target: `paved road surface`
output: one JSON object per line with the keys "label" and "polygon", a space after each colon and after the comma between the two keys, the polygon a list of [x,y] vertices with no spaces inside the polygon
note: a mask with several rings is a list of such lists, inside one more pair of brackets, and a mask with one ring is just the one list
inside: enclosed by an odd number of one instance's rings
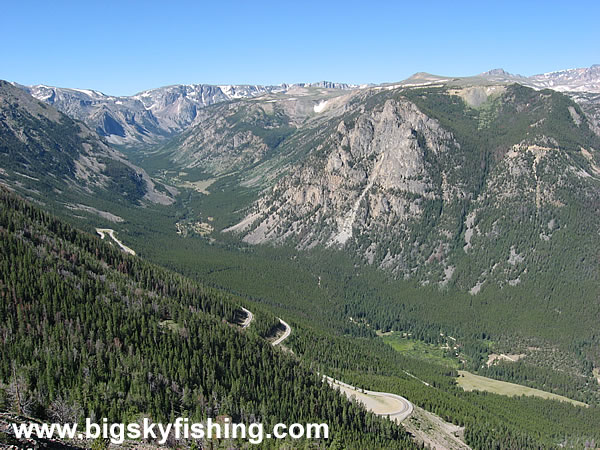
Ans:
{"label": "paved road surface", "polygon": [[244,328],[248,327],[254,318],[253,314],[250,311],[243,307],[240,308],[246,313],[246,317],[244,321],[242,322],[241,327]]}
{"label": "paved road surface", "polygon": [[105,234],[108,234],[115,243],[117,243],[122,250],[130,254],[135,255],[135,251],[130,248],[126,246],[121,242],[114,236],[114,230],[110,229],[104,229],[96,228],[97,233],[100,235],[101,239],[105,239]]}
{"label": "paved road surface", "polygon": [[412,403],[403,397],[395,394],[365,390],[360,390],[353,386],[327,376],[323,376],[334,389],[339,389],[348,397],[354,396],[359,401],[365,405],[368,410],[380,416],[388,416],[399,424],[413,413],[413,407]]}
{"label": "paved road surface", "polygon": [[279,318],[281,324],[285,327],[285,331],[282,336],[281,336],[276,340],[272,342],[273,347],[274,346],[278,345],[282,342],[290,335],[291,331],[291,327],[285,322],[281,319]]}
{"label": "paved road surface", "polygon": [[[349,399],[352,395],[359,401],[365,405],[368,410],[380,416],[386,416],[398,423],[402,422],[413,413],[413,407],[412,403],[403,397],[392,393],[388,393],[365,390],[360,390],[353,386],[327,376],[324,376],[330,386],[336,389],[340,389]],[[285,327],[285,331],[279,338],[272,342],[273,347],[282,343],[291,333],[291,327],[279,317],[281,324]],[[244,308],[241,308],[249,315],[241,326],[244,328],[248,326],[253,317],[251,312]]]}

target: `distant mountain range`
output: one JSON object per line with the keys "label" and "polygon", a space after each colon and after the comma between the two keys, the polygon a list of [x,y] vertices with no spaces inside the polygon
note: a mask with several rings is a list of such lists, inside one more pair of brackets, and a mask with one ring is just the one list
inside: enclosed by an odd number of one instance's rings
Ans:
{"label": "distant mountain range", "polygon": [[[284,84],[275,86],[245,85],[216,85],[200,84],[167,86],[141,92],[132,96],[111,96],[91,89],[74,89],[41,85],[31,86],[19,86],[38,99],[54,106],[62,112],[85,123],[112,144],[130,146],[155,144],[197,123],[198,110],[213,104],[232,100],[258,97],[267,94],[287,94],[294,98],[296,89],[309,87],[330,90],[350,90],[369,87],[349,84],[323,81],[316,83]],[[537,89],[548,88],[563,92],[573,92],[600,93],[600,65],[594,65],[589,68],[565,70],[527,77],[511,74],[499,68],[470,78],[478,78],[496,83],[518,83]],[[434,82],[441,79],[452,79],[419,73],[397,85],[404,85],[427,80]]]}
{"label": "distant mountain range", "polygon": [[132,146],[157,143],[193,124],[200,109],[213,104],[232,100],[257,97],[268,93],[293,93],[295,89],[305,87],[340,90],[355,89],[359,86],[324,81],[315,83],[270,86],[248,85],[214,85],[200,84],[167,86],[141,92],[132,96],[110,96],[95,90],[52,87],[43,85],[29,86],[17,85],[38,99],[47,103],[73,118],[81,120],[112,144]]}
{"label": "distant mountain range", "polygon": [[[565,325],[594,329],[596,313],[585,308],[597,304],[600,215],[600,94],[594,92],[598,66],[527,78],[497,70],[471,77],[442,77],[421,72],[399,83],[364,87],[324,83],[273,87],[247,86],[170,86],[119,99],[93,91],[53,88],[19,88],[5,82],[0,85],[0,181],[5,185],[37,201],[67,206],[73,215],[97,222],[99,217],[131,224],[145,214],[162,218],[165,236],[192,235],[218,240],[240,239],[249,244],[287,245],[303,251],[318,248],[338,249],[361,263],[422,285],[457,291],[478,299],[510,295],[533,331],[533,323],[554,323],[556,313]],[[118,141],[132,147],[125,149],[132,161],[106,143]],[[536,331],[542,334],[551,328],[541,326]],[[172,205],[168,211],[155,203]],[[558,92],[568,86],[578,90]],[[46,100],[40,102],[26,91]],[[556,90],[544,89],[550,82]]]}
{"label": "distant mountain range", "polygon": [[174,201],[171,194],[177,191],[156,185],[144,170],[128,161],[124,155],[110,146],[84,124],[49,106],[7,82],[0,80],[0,184],[14,188],[27,195],[34,195],[43,202],[53,197],[71,209],[95,213],[114,219],[113,214],[95,210],[90,204],[92,200],[97,203],[103,199],[111,205],[120,204],[126,206],[149,204],[170,204]]}
{"label": "distant mountain range", "polygon": [[550,89],[562,92],[585,92],[600,93],[600,65],[596,64],[588,68],[582,68],[562,70],[526,77],[511,74],[501,69],[495,69],[481,74],[481,76],[494,81],[509,82],[516,82],[523,85],[537,89]]}
{"label": "distant mountain range", "polygon": [[[483,285],[518,285],[528,278],[525,268],[558,243],[551,237],[560,235],[564,260],[581,224],[596,229],[600,221],[597,200],[600,187],[600,137],[598,124],[600,65],[526,78],[497,69],[472,77],[455,78],[419,73],[400,83],[363,87],[325,82],[305,85],[243,86],[177,85],[146,91],[131,97],[111,97],[98,92],[40,86],[18,89],[5,82],[6,102],[4,122],[11,131],[6,147],[15,154],[2,167],[12,170],[12,186],[50,177],[52,189],[64,189],[51,180],[67,181],[89,192],[91,184],[117,197],[125,195],[136,205],[146,198],[170,203],[177,194],[175,188],[203,190],[194,182],[231,176],[234,189],[261,192],[258,198],[249,197],[238,209],[246,215],[220,218],[247,243],[290,243],[301,249],[320,245],[346,249],[363,260],[403,277],[417,277],[421,283],[453,284],[476,295]],[[137,146],[132,153],[161,183],[151,180],[79,122],[71,122],[54,107],[93,128],[108,141]],[[53,105],[44,112],[49,120],[14,121],[28,114],[27,104],[42,112],[42,104],[24,92]],[[529,232],[535,222],[536,238],[498,242],[499,233]],[[71,131],[55,132],[55,124],[71,126]],[[23,148],[21,135],[29,133],[29,148]],[[580,254],[597,251],[595,242]],[[585,265],[579,273],[591,273],[593,266]],[[470,265],[477,259],[488,269]],[[77,146],[83,132],[89,139]],[[568,267],[578,267],[575,255]],[[37,144],[44,133],[52,137]],[[101,149],[101,158],[89,149]],[[556,91],[539,92],[551,85]]]}

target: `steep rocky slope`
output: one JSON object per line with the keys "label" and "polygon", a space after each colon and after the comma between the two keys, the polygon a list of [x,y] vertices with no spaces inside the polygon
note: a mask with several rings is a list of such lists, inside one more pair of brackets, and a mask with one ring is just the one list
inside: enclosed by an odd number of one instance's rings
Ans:
{"label": "steep rocky slope", "polygon": [[209,105],[232,100],[257,97],[269,93],[286,93],[299,88],[308,87],[344,90],[356,88],[356,86],[341,83],[319,82],[320,83],[270,86],[248,85],[212,85],[202,84],[166,86],[141,92],[132,96],[110,96],[94,90],[53,87],[43,85],[31,86],[19,86],[38,99],[47,103],[73,118],[84,122],[109,142],[117,145],[136,146],[158,143],[197,122],[197,117],[200,110]]}
{"label": "steep rocky slope", "polygon": [[[199,111],[194,125],[166,144],[159,152],[167,154],[172,166],[184,170],[196,168],[215,176],[237,172],[244,178],[249,179],[258,177],[278,165],[279,159],[289,159],[295,154],[304,152],[303,141],[310,141],[320,133],[319,127],[333,114],[346,107],[348,100],[356,95],[355,92],[347,92],[325,87],[308,87],[296,86],[285,93],[267,94],[257,99],[234,101],[210,106]],[[272,178],[272,171],[267,178]]]}
{"label": "steep rocky slope", "polygon": [[[144,170],[132,164],[119,152],[110,147],[81,122],[76,121],[7,82],[0,81],[0,176],[4,184],[36,196],[43,201],[50,198],[74,200],[99,196],[129,205],[148,203],[169,204],[173,202],[172,195],[165,188],[157,186]],[[79,209],[87,205],[78,205]]]}
{"label": "steep rocky slope", "polygon": [[595,133],[600,136],[600,93],[578,92],[567,93],[574,101],[580,105],[590,122],[590,126]]}
{"label": "steep rocky slope", "polygon": [[302,249],[320,245],[344,248],[368,261],[404,277],[416,276],[423,283],[454,283],[476,295],[485,283],[516,286],[524,280],[534,267],[547,266],[558,251],[563,259],[573,258],[571,269],[586,279],[597,279],[598,273],[594,255],[598,247],[588,230],[600,230],[599,198],[600,194],[599,141],[582,109],[563,95],[552,91],[536,91],[516,85],[507,86],[376,89],[353,96],[336,115],[319,124],[320,135],[313,133],[308,154],[262,195],[242,222],[227,231],[239,232],[248,243],[289,242]]}

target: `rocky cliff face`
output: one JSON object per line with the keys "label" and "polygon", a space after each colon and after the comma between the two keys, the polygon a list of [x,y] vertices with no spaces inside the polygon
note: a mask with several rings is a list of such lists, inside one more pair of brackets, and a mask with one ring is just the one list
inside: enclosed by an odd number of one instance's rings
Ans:
{"label": "rocky cliff face", "polygon": [[46,198],[54,197],[75,199],[79,196],[90,196],[103,195],[130,205],[144,202],[168,204],[173,202],[172,196],[164,187],[161,192],[145,171],[129,162],[124,155],[109,146],[81,122],[75,120],[8,83],[0,80],[0,174],[3,184]]}
{"label": "rocky cliff face", "polygon": [[49,104],[71,117],[82,121],[112,144],[132,146],[148,144],[156,144],[198,122],[197,115],[202,108],[218,103],[237,99],[252,98],[271,93],[284,93],[305,87],[318,87],[337,90],[350,90],[357,86],[339,83],[319,82],[321,83],[271,86],[245,85],[211,85],[201,84],[168,86],[141,92],[135,95],[118,97],[106,95],[98,91],[52,87],[41,85],[28,87],[20,86],[36,98]]}
{"label": "rocky cliff face", "polygon": [[199,110],[193,125],[158,149],[157,154],[166,155],[173,167],[183,171],[198,169],[214,177],[235,173],[246,184],[261,185],[287,170],[289,161],[307,153],[312,145],[323,135],[324,126],[330,127],[330,117],[336,117],[348,107],[348,102],[360,91],[344,91],[327,87],[301,86],[288,87],[285,93],[267,94],[255,99],[245,99],[215,104]]}
{"label": "rocky cliff face", "polygon": [[[578,106],[562,95],[538,92],[518,86],[493,88],[448,88],[374,90],[356,95],[318,126],[326,135],[312,141],[310,153],[262,194],[243,221],[225,231],[238,232],[249,243],[291,243],[299,248],[310,248],[319,245],[341,248],[359,255],[366,261],[405,277],[417,277],[423,283],[456,284],[475,295],[488,283],[516,286],[527,276],[527,269],[543,255],[551,255],[553,247],[574,244],[575,229],[600,226],[599,204],[595,199],[600,195],[599,140],[591,130],[593,124]],[[480,89],[477,101],[473,101],[473,89]],[[590,257],[598,246],[590,242]]]}
{"label": "rocky cliff face", "polygon": [[274,189],[277,199],[265,198],[257,208],[265,215],[260,224],[246,235],[245,240],[255,243],[271,240],[281,241],[293,235],[302,236],[300,245],[308,247],[319,244],[344,246],[351,239],[384,231],[376,228],[394,227],[406,220],[423,216],[423,202],[459,194],[459,187],[451,188],[439,178],[431,177],[430,166],[444,159],[444,154],[458,147],[451,134],[441,128],[438,123],[423,114],[411,103],[406,101],[388,100],[380,108],[358,115],[354,124],[340,120],[335,132],[316,150],[309,163],[282,180]]}
{"label": "rocky cliff face", "polygon": [[34,97],[54,107],[65,114],[74,119],[82,121],[90,128],[114,144],[139,143],[152,143],[158,137],[165,136],[167,131],[162,126],[151,110],[148,110],[140,99],[129,97],[112,97],[93,90],[80,90],[45,86],[40,85],[29,87],[21,87]]}
{"label": "rocky cliff face", "polygon": [[197,167],[217,176],[252,166],[261,160],[269,150],[294,130],[288,117],[275,112],[273,104],[233,102],[233,103],[200,110],[196,118],[198,124],[169,143],[169,148],[173,148],[172,159],[175,166],[185,169]]}
{"label": "rocky cliff face", "polygon": [[575,102],[579,104],[589,120],[592,128],[595,133],[600,137],[600,93],[578,92],[567,93]]}

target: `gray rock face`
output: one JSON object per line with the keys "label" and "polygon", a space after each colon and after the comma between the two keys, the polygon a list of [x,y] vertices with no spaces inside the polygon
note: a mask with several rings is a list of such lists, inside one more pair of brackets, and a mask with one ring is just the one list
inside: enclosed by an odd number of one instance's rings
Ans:
{"label": "gray rock face", "polygon": [[188,169],[200,169],[215,176],[236,172],[245,178],[247,185],[263,184],[265,176],[270,179],[281,172],[283,163],[278,158],[287,159],[303,148],[308,148],[315,136],[321,134],[323,124],[328,124],[331,117],[337,117],[347,106],[348,100],[354,96],[356,91],[347,92],[323,87],[305,87],[298,85],[286,88],[286,92],[265,94],[259,97],[218,103],[199,109],[192,125],[158,150],[167,152],[174,166],[184,171]]}
{"label": "gray rock face", "polygon": [[[154,182],[147,173],[127,160],[124,155],[108,145],[83,123],[72,119],[7,82],[0,81],[0,151],[3,183],[30,192],[52,195],[66,189],[88,195],[99,193],[136,203],[141,200],[153,203],[168,204],[173,202],[172,195],[157,190]],[[58,102],[62,97],[56,93],[49,93]],[[100,95],[94,92],[85,95],[94,96]]]}
{"label": "gray rock face", "polygon": [[152,143],[157,136],[164,136],[167,132],[150,110],[148,110],[140,100],[132,97],[114,97],[90,90],[81,90],[51,87],[41,85],[29,87],[22,87],[35,98],[53,106],[70,117],[82,121],[92,129],[112,143],[116,144],[139,143]]}
{"label": "gray rock face", "polygon": [[[335,130],[318,148],[306,164],[283,179],[259,202],[252,214],[253,226],[246,220],[238,229],[246,228],[245,241],[252,243],[270,241],[281,242],[293,236],[300,238],[300,247],[311,247],[317,244],[332,246],[344,246],[352,240],[376,234],[387,227],[402,229],[402,223],[408,220],[417,220],[423,215],[423,201],[462,194],[459,189],[442,186],[441,178],[433,180],[428,167],[437,163],[441,157],[457,144],[450,133],[442,129],[436,121],[423,114],[411,103],[405,100],[388,100],[381,107],[358,115],[353,124],[341,120]],[[374,252],[378,244],[374,244],[368,252]]]}
{"label": "gray rock face", "polygon": [[155,144],[174,134],[184,130],[195,122],[200,109],[213,104],[238,99],[251,98],[270,93],[284,93],[299,87],[319,87],[340,90],[353,89],[357,86],[337,83],[322,82],[311,84],[270,86],[246,85],[224,85],[218,86],[201,84],[168,86],[141,92],[133,96],[118,97],[106,95],[98,91],[73,89],[44,86],[19,86],[38,99],[52,105],[62,112],[85,123],[113,144],[133,146],[143,144]]}
{"label": "gray rock face", "polygon": [[171,157],[174,165],[185,169],[198,167],[216,176],[248,167],[260,161],[269,149],[268,132],[278,133],[281,128],[285,131],[288,127],[287,117],[279,118],[270,115],[265,110],[265,106],[258,103],[235,102],[199,110],[196,119],[195,125],[182,133],[173,141],[168,144],[174,150]]}
{"label": "gray rock face", "polygon": [[[500,85],[481,87],[488,94],[474,101],[468,94],[471,87],[456,89],[443,87],[370,89],[337,99],[337,107],[313,118],[293,136],[301,136],[309,154],[287,170],[272,186],[266,188],[241,222],[224,231],[239,233],[247,243],[288,243],[305,250],[318,245],[343,249],[400,277],[415,277],[424,284],[457,285],[476,296],[489,282],[502,286],[515,286],[527,278],[527,267],[554,250],[557,223],[573,222],[567,227],[596,227],[600,220],[597,210],[597,196],[600,192],[600,140],[590,132],[594,126],[577,105],[558,93],[537,92],[523,87]],[[579,219],[574,220],[568,211],[577,211]],[[536,236],[533,242],[523,240],[522,236]]]}
{"label": "gray rock face", "polygon": [[576,92],[570,92],[566,94],[580,105],[589,120],[590,120],[593,131],[600,136],[600,93]]}

